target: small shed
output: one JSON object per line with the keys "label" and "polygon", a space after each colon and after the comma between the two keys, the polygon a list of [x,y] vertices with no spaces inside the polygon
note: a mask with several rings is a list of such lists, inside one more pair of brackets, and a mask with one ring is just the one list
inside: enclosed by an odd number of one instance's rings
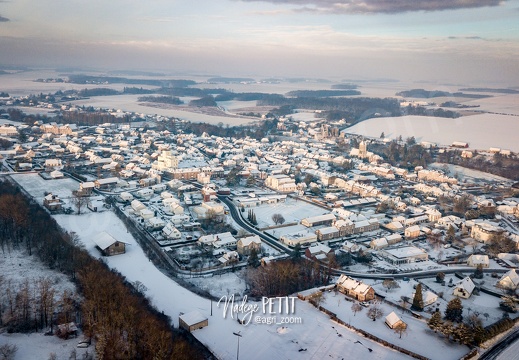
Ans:
{"label": "small shed", "polygon": [[385,319],[385,323],[390,329],[394,329],[401,324],[406,328],[407,326],[407,324],[401,320],[395,312],[391,312]]}
{"label": "small shed", "polygon": [[99,248],[103,255],[108,256],[116,255],[125,253],[125,247],[129,244],[115,239],[114,237],[107,233],[108,232],[103,231],[94,238],[93,240],[97,247]]}
{"label": "small shed", "polygon": [[208,326],[208,321],[207,317],[203,316],[200,312],[195,310],[195,311],[190,312],[179,316],[179,326],[187,331],[191,332],[198,329]]}

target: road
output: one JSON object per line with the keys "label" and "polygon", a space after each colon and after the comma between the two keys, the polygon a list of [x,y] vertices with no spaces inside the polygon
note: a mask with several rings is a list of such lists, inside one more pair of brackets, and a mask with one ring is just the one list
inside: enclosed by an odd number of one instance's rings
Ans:
{"label": "road", "polygon": [[[513,343],[519,339],[519,329],[516,329],[503,338],[497,343],[493,345],[493,346],[480,356],[479,360],[491,360],[498,359],[500,354],[505,350],[510,347]],[[518,347],[517,343],[515,347]]]}
{"label": "road", "polygon": [[262,232],[258,230],[244,221],[241,217],[239,210],[235,207],[231,200],[228,199],[226,195],[218,195],[219,200],[226,204],[229,209],[230,214],[233,219],[238,225],[251,233],[258,235],[261,239],[277,250],[290,254],[292,250],[286,246],[285,246],[269,235]]}

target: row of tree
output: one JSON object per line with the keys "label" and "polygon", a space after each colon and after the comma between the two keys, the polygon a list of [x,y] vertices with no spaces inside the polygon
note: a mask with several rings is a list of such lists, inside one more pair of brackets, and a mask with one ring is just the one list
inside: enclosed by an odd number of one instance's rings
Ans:
{"label": "row of tree", "polygon": [[324,268],[318,263],[305,260],[294,256],[292,259],[273,262],[267,266],[263,266],[256,268],[248,268],[246,278],[252,296],[286,296],[308,288],[319,286],[326,284],[331,280],[331,274],[329,268]]}

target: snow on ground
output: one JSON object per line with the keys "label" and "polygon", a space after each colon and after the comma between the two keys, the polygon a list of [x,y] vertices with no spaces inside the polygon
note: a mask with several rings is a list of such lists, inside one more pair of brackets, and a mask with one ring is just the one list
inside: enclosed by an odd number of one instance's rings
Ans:
{"label": "snow on ground", "polygon": [[456,141],[468,142],[471,149],[487,150],[491,147],[497,147],[510,150],[519,153],[519,145],[516,134],[519,128],[519,117],[510,115],[478,114],[455,119],[424,116],[413,116],[393,117],[370,119],[359,123],[345,130],[347,133],[358,134],[378,138],[383,131],[387,138],[396,139],[400,135],[404,138],[414,136],[418,142],[427,141],[445,145],[449,145]]}
{"label": "snow on ground", "polygon": [[241,298],[247,288],[245,281],[243,278],[244,274],[242,270],[238,272],[231,272],[222,274],[187,278],[185,280],[203,290],[208,292],[213,296],[219,298],[225,295],[229,296],[233,293],[237,297]]}
{"label": "snow on ground", "polygon": [[86,348],[77,348],[77,344],[81,338],[72,338],[68,340],[63,340],[55,336],[45,336],[41,333],[22,334],[16,333],[10,334],[4,333],[0,335],[0,346],[5,344],[16,345],[17,349],[13,360],[46,360],[50,358],[49,354],[54,353],[56,356],[56,360],[69,360],[72,352],[76,350],[77,359],[82,359],[85,353],[93,354],[95,350],[93,346]]}
{"label": "snow on ground", "polygon": [[89,99],[72,101],[70,103],[81,106],[89,106],[113,109],[120,109],[124,111],[165,116],[178,118],[192,122],[202,122],[216,125],[221,122],[233,126],[248,124],[254,121],[249,118],[241,118],[225,116],[217,116],[191,112],[184,108],[161,107],[159,103],[155,106],[149,106],[144,103],[138,102],[138,97],[143,95],[115,95],[113,96],[103,96],[93,97]]}
{"label": "snow on ground", "polygon": [[7,248],[4,253],[0,253],[0,273],[4,278],[5,281],[11,280],[15,284],[21,284],[24,280],[28,280],[31,285],[40,278],[47,278],[52,281],[52,285],[56,292],[57,296],[61,295],[65,290],[75,292],[75,285],[69,280],[67,276],[56,271],[51,270],[39,261],[34,254],[30,256],[20,250],[12,250],[8,253]]}
{"label": "snow on ground", "polygon": [[[11,281],[11,286],[15,288],[27,279],[31,286],[40,279],[45,278],[50,279],[55,292],[56,300],[66,290],[71,292],[75,292],[75,285],[70,281],[66,275],[49,269],[34,256],[30,256],[19,250],[13,250],[8,253],[7,249],[4,253],[0,253],[0,273],[4,278],[4,282]],[[77,347],[78,339],[62,340],[55,336],[45,336],[41,333],[24,334],[16,333],[11,334],[5,333],[0,333],[0,346],[7,344],[16,345],[18,349],[14,360],[37,359],[48,359],[50,353],[55,353],[58,360],[65,359],[69,359],[69,355]],[[93,352],[93,346],[88,349],[77,349],[77,353],[80,358],[86,351]]]}
{"label": "snow on ground", "polygon": [[[372,342],[334,323],[307,303],[296,299],[296,311],[294,315],[301,318],[303,323],[287,325],[290,329],[278,332],[279,325],[253,324],[241,325],[234,319],[223,317],[223,306],[219,307],[213,302],[213,316],[210,315],[211,302],[187,290],[165,275],[151,263],[131,235],[127,233],[121,221],[111,212],[78,215],[55,215],[57,222],[68,231],[75,231],[93,256],[100,257],[99,253],[91,240],[100,232],[105,230],[118,239],[130,243],[127,254],[102,258],[109,266],[118,270],[131,282],[140,281],[147,287],[146,295],[151,298],[152,302],[158,309],[171,317],[174,324],[178,327],[178,316],[181,312],[185,313],[196,310],[209,318],[209,327],[194,331],[194,335],[221,359],[233,359],[236,355],[237,338],[232,332],[240,333],[240,357],[246,359],[260,359],[299,358],[306,359],[335,358],[344,358],[346,353],[354,358],[368,354],[367,346],[373,349],[371,356],[375,359],[404,359],[408,357]],[[337,331],[343,336],[338,338]],[[360,340],[364,345],[356,344]],[[300,352],[299,349],[308,349]]]}
{"label": "snow on ground", "polygon": [[446,165],[448,169],[448,174],[446,175],[453,176],[458,175],[460,179],[466,182],[469,181],[473,182],[478,180],[503,182],[504,181],[510,181],[509,179],[488,173],[476,170],[471,169],[456,165],[440,163],[433,163],[428,166],[435,169],[445,170],[444,169]]}
{"label": "snow on ground", "polygon": [[[439,359],[443,360],[454,359],[458,359],[469,352],[469,348],[448,340],[441,335],[435,334],[428,327],[425,321],[414,318],[410,313],[405,313],[384,303],[379,304],[384,315],[379,319],[374,321],[367,317],[368,308],[365,308],[355,315],[351,309],[352,301],[347,301],[341,293],[330,292],[324,294],[321,306],[336,314],[338,318],[351,325],[366,331],[378,337],[396,345],[432,359]],[[407,333],[402,335],[402,338],[385,324],[385,317],[391,313],[393,310],[408,326]]]}
{"label": "snow on ground", "polygon": [[[287,198],[286,203],[278,203],[267,205],[263,205],[252,208],[257,217],[258,225],[261,228],[275,225],[272,219],[272,215],[280,213],[285,219],[285,223],[299,222],[305,218],[329,213],[329,211],[303,201]],[[246,208],[244,216],[248,213]]]}
{"label": "snow on ground", "polygon": [[21,173],[11,175],[12,178],[25,189],[28,193],[32,195],[39,204],[42,204],[46,191],[56,195],[62,200],[66,202],[70,199],[73,190],[79,190],[79,183],[73,179],[67,178],[48,180],[43,179],[42,177],[35,173]]}

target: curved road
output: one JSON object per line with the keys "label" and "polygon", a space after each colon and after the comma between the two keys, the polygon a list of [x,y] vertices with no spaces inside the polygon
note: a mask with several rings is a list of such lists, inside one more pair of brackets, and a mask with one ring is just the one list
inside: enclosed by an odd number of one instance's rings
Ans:
{"label": "curved road", "polygon": [[262,232],[251,226],[242,219],[241,215],[232,201],[228,199],[226,195],[218,195],[218,197],[222,202],[226,204],[234,221],[240,226],[246,230],[250,232],[259,236],[263,240],[270,245],[276,249],[286,253],[290,254],[292,250],[279,242],[269,235]]}
{"label": "curved road", "polygon": [[[401,273],[389,273],[383,274],[379,273],[375,274],[354,272],[337,269],[332,269],[332,273],[339,275],[343,274],[354,277],[368,279],[386,279],[389,277],[397,279],[398,278],[411,277],[416,278],[425,277],[433,277],[440,271],[447,274],[452,274],[458,272],[473,272],[474,268],[466,266],[456,266],[443,269],[437,269],[411,272]],[[225,195],[218,195],[218,197],[222,202],[226,204],[234,221],[240,226],[250,232],[259,236],[260,238],[273,247],[288,254],[293,250],[282,244],[275,238],[258,230],[243,220],[239,211],[231,200]],[[508,269],[483,269],[484,272],[497,272],[504,273],[510,270]]]}

